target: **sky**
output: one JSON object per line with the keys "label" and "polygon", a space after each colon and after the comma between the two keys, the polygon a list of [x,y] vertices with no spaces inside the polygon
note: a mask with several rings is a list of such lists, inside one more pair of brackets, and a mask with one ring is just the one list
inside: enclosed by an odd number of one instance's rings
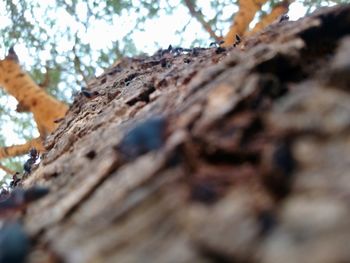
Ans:
{"label": "sky", "polygon": [[[209,44],[208,34],[202,27],[197,20],[193,18],[188,23],[188,9],[183,5],[178,5],[178,7],[171,16],[161,12],[159,18],[146,21],[144,25],[144,30],[133,33],[133,38],[136,48],[145,53],[152,54],[161,47],[166,48],[170,44],[176,45],[180,43],[179,35],[175,33],[186,25],[186,31],[181,34],[183,42],[180,44],[185,47],[190,46],[191,42],[196,38],[207,39]],[[118,34],[117,40],[121,40],[134,26],[134,17],[126,15],[119,17],[115,24],[110,25],[101,21],[92,21],[91,25],[87,30],[83,29],[63,10],[54,11],[50,15],[57,18],[57,24],[53,26],[55,30],[64,31],[68,27],[79,32],[79,36],[83,42],[90,43],[91,47],[96,50],[110,48],[116,40],[116,27]],[[0,128],[0,132],[6,135],[8,145],[25,142],[19,137],[15,131],[15,124],[9,121],[6,125]],[[33,63],[32,52],[25,47],[24,43],[18,43],[15,48],[18,55],[24,67],[29,69]],[[290,7],[289,16],[291,20],[296,20],[305,15],[306,10],[300,1],[296,1]],[[0,103],[15,111],[17,103],[15,99],[7,96],[1,96]],[[215,15],[214,11],[210,8],[209,1],[199,1],[203,13],[208,17]],[[232,8],[226,8],[223,16],[229,17],[239,9],[233,5]],[[72,49],[72,43],[68,42],[64,42],[58,48],[63,52]],[[86,13],[84,5],[78,7],[78,15],[83,18]],[[9,19],[4,16],[0,16],[0,25],[5,26],[9,23]],[[45,5],[54,5],[56,1],[50,0],[39,2]],[[49,52],[44,52],[39,54],[44,61],[49,56]],[[0,46],[0,56],[3,57],[6,52],[2,46]],[[96,75],[102,74],[104,69],[96,68]],[[5,174],[0,170],[0,179]],[[171,2],[177,3],[179,0],[168,0]],[[38,132],[34,131],[34,136],[39,136]],[[4,8],[0,1],[0,10]],[[67,94],[69,97],[74,91],[70,89],[71,94]],[[40,17],[40,9],[38,14]],[[103,9],[103,6],[98,7]],[[45,21],[40,22],[45,24]]]}
{"label": "sky", "polygon": [[[156,19],[151,19],[145,22],[143,31],[138,31],[133,34],[134,43],[138,49],[145,53],[152,54],[160,47],[166,48],[170,43],[179,44],[180,40],[179,34],[175,32],[187,24],[186,31],[181,34],[182,38],[181,46],[188,47],[195,38],[205,39],[208,38],[208,42],[212,41],[208,37],[208,33],[204,31],[198,21],[194,18],[188,23],[188,9],[183,5],[179,5],[172,15],[168,15],[163,12],[160,13],[160,17]],[[83,43],[89,43],[93,49],[97,50],[110,48],[116,40],[120,40],[134,28],[134,24],[135,18],[129,15],[123,15],[117,18],[114,24],[110,25],[102,21],[93,21],[86,32],[64,9],[59,9],[49,14],[52,17],[57,18],[57,23],[52,28],[53,31],[64,32],[68,29],[79,32],[79,36]],[[24,43],[18,43],[16,46],[16,51],[24,65],[29,68],[32,63],[31,55],[31,51],[26,49]],[[306,11],[303,5],[299,0],[291,4],[289,14],[290,20],[295,20],[303,16]],[[207,18],[216,15],[209,5],[209,1],[199,1],[202,11]],[[58,48],[58,52],[62,52],[71,50],[73,42],[65,41]],[[226,8],[222,16],[229,17],[239,9],[233,4],[231,8]],[[83,4],[77,8],[79,17],[84,18],[86,11]],[[0,25],[5,26],[10,23],[9,19],[4,16],[0,17]],[[48,51],[39,54],[41,59],[44,60],[50,55]],[[55,1],[48,0],[44,2],[40,4],[49,6],[54,5]],[[1,45],[0,54],[4,55],[6,52]],[[98,69],[97,75],[102,73],[102,69]],[[44,20],[41,20],[41,27],[45,24]],[[177,0],[173,0],[169,2],[178,2]],[[41,15],[44,19],[44,14]],[[0,4],[0,10],[2,5]],[[38,16],[41,16],[39,12]]]}

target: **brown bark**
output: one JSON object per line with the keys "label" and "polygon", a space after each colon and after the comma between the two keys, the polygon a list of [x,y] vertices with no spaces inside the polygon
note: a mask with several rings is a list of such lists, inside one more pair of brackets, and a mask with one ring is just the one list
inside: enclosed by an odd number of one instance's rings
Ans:
{"label": "brown bark", "polygon": [[188,50],[164,50],[150,57],[126,59],[89,83],[88,90],[95,95],[91,99],[78,95],[60,126],[46,141],[48,152],[38,168],[24,183],[25,187],[36,183],[52,188],[50,194],[28,207],[23,219],[25,229],[35,242],[28,262],[296,262],[345,262],[350,258],[348,244],[350,239],[349,178],[349,122],[350,5],[325,9],[298,21],[276,23],[254,37],[246,39],[236,48],[213,48]]}

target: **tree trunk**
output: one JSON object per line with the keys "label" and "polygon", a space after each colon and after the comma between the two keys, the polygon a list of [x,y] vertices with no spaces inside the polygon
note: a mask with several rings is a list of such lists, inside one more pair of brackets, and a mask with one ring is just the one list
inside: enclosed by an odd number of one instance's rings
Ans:
{"label": "tree trunk", "polygon": [[23,217],[23,224],[33,243],[28,262],[112,262],[346,262],[350,257],[350,201],[349,129],[350,125],[350,5],[323,9],[310,16],[294,22],[284,21],[274,23],[261,33],[242,40],[240,44],[226,49],[221,47],[161,50],[151,57],[137,57],[124,60],[90,82],[85,92],[77,95],[60,127],[46,141],[47,152],[39,166],[23,183],[25,187],[35,184],[47,186],[52,190],[45,198],[28,206]]}

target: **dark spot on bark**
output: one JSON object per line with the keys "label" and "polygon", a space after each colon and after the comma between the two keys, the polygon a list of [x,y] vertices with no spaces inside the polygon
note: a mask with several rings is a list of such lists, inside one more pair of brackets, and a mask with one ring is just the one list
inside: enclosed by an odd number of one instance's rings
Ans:
{"label": "dark spot on bark", "polygon": [[26,261],[26,258],[29,251],[30,243],[29,239],[27,235],[20,224],[11,222],[6,224],[0,231],[0,263],[22,263]]}
{"label": "dark spot on bark", "polygon": [[56,119],[55,118],[54,123],[59,123],[63,121],[65,119],[63,118],[58,118],[60,119]]}
{"label": "dark spot on bark", "polygon": [[191,198],[192,200],[202,202],[208,204],[214,203],[218,198],[218,196],[217,192],[214,187],[210,182],[199,182],[201,183],[197,183],[193,186],[192,187],[191,194]]}
{"label": "dark spot on bark", "polygon": [[166,66],[167,68],[167,61],[164,57],[162,60],[161,58],[161,67],[165,68]]}
{"label": "dark spot on bark", "polygon": [[260,225],[260,233],[261,235],[265,235],[267,234],[276,226],[277,222],[276,216],[272,211],[268,210],[264,210],[260,212],[258,216],[258,220]]}
{"label": "dark spot on bark", "polygon": [[292,153],[290,143],[282,142],[284,143],[279,144],[276,148],[273,155],[273,161],[277,169],[280,170],[285,177],[289,178],[295,169],[295,160]]}
{"label": "dark spot on bark", "polygon": [[25,74],[24,73],[20,73],[16,75],[16,78],[21,78],[25,76]]}
{"label": "dark spot on bark", "polygon": [[24,193],[24,198],[26,202],[30,202],[35,201],[45,196],[49,193],[49,188],[45,187],[37,186],[35,186],[25,190]]}
{"label": "dark spot on bark", "polygon": [[148,103],[150,100],[150,94],[151,94],[155,91],[155,87],[151,85],[144,89],[144,91],[140,93],[137,97],[133,98],[126,102],[127,105],[132,106],[138,102],[141,101]]}
{"label": "dark spot on bark", "polygon": [[163,117],[153,117],[143,122],[136,124],[124,137],[118,146],[115,147],[116,150],[121,153],[124,158],[128,160],[133,159],[150,151],[156,150],[162,147],[164,143],[165,139],[165,135],[166,121]]}
{"label": "dark spot on bark", "polygon": [[89,99],[93,99],[100,95],[99,92],[95,91],[91,92],[84,89],[83,88],[81,92],[83,96]]}
{"label": "dark spot on bark", "polygon": [[122,81],[127,85],[127,83],[133,80],[133,79],[139,75],[138,73],[134,73],[130,74]]}
{"label": "dark spot on bark", "polygon": [[243,261],[238,261],[233,258],[231,257],[233,256],[228,255],[221,251],[218,251],[212,248],[210,248],[202,245],[197,249],[199,249],[199,253],[203,255],[203,256],[210,261],[207,262],[214,263],[228,263],[241,262]]}
{"label": "dark spot on bark", "polygon": [[289,142],[280,142],[276,147],[272,155],[271,165],[271,170],[264,176],[264,181],[268,189],[278,198],[282,198],[286,196],[290,191],[293,178],[292,174],[295,170],[296,166],[296,162],[294,158],[291,150],[291,146]]}
{"label": "dark spot on bark", "polygon": [[89,159],[94,159],[96,156],[96,152],[93,150],[89,151],[88,154],[87,152],[85,156]]}
{"label": "dark spot on bark", "polygon": [[226,51],[226,49],[222,47],[217,47],[219,48],[216,48],[215,52],[216,54],[220,54]]}

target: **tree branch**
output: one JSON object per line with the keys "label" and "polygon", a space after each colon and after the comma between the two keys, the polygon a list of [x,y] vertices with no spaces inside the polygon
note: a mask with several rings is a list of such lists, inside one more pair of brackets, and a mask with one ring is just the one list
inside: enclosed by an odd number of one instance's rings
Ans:
{"label": "tree branch", "polygon": [[190,14],[198,20],[198,21],[209,34],[212,38],[214,38],[218,43],[221,39],[221,37],[217,36],[213,30],[212,29],[209,23],[204,20],[202,12],[200,10],[196,10],[194,6],[190,0],[184,0],[184,1],[186,5],[189,10]]}
{"label": "tree branch", "polygon": [[253,19],[255,15],[267,1],[268,0],[239,0],[239,9],[238,13],[234,15],[232,24],[229,31],[226,35],[224,39],[224,43],[223,46],[228,46],[233,45],[236,39],[236,35],[242,36],[246,33],[250,23]]}
{"label": "tree branch", "polygon": [[0,169],[6,172],[6,173],[11,175],[15,174],[15,171],[12,170],[1,164],[0,165]]}
{"label": "tree branch", "polygon": [[278,4],[274,7],[273,8],[270,13],[263,17],[259,23],[257,23],[253,29],[247,33],[247,35],[251,35],[258,32],[262,30],[269,25],[275,21],[282,15],[288,12],[289,6],[292,1],[293,3],[293,0],[285,0]]}
{"label": "tree branch", "polygon": [[37,137],[28,141],[23,144],[13,145],[5,147],[0,147],[0,159],[8,158],[25,154],[26,153],[32,148],[35,148],[40,151],[44,151],[45,150],[42,144],[42,139],[41,137]]}
{"label": "tree branch", "polygon": [[74,59],[73,61],[76,72],[80,74],[82,77],[85,83],[86,86],[88,82],[88,80],[81,68],[81,64],[82,64],[80,59],[78,55],[76,50],[76,46],[78,41],[77,38],[78,40],[77,34],[75,37],[75,43],[72,50],[74,55]]}
{"label": "tree branch", "polygon": [[48,65],[46,65],[45,68],[46,72],[44,76],[44,78],[41,83],[37,84],[41,87],[44,88],[44,89],[48,87],[50,83],[50,69]]}

